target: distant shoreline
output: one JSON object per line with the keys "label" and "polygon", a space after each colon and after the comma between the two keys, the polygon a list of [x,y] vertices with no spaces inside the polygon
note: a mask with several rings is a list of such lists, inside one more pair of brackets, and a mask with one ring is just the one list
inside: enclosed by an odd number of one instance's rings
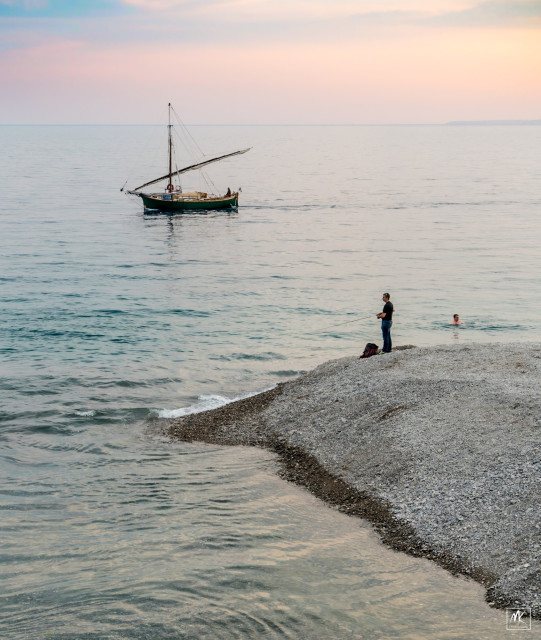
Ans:
{"label": "distant shoreline", "polygon": [[385,544],[415,556],[429,558],[454,573],[467,575],[487,587],[487,599],[493,607],[531,607],[533,617],[541,619],[541,522],[539,512],[541,464],[538,453],[541,442],[541,343],[509,343],[505,344],[450,345],[430,348],[407,348],[361,361],[357,356],[328,362],[271,390],[212,410],[170,421],[168,432],[173,439],[229,445],[254,445],[277,452],[283,463],[282,476],[299,484],[346,513],[370,520]]}
{"label": "distant shoreline", "polygon": [[452,121],[444,124],[448,126],[537,126],[541,125],[541,120],[482,120],[480,121]]}

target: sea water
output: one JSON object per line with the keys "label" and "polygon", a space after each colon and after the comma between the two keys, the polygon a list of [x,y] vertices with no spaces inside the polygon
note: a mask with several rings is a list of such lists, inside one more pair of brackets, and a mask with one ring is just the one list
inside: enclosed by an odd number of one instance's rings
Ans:
{"label": "sea water", "polygon": [[[239,210],[169,216],[144,213],[138,200],[119,192],[126,180],[131,188],[165,172],[164,133],[159,127],[0,126],[2,200],[0,206],[0,291],[3,318],[0,327],[1,556],[0,637],[8,639],[279,638],[506,638],[505,615],[487,607],[480,586],[448,574],[429,563],[389,551],[380,544],[368,525],[334,512],[306,492],[276,478],[277,461],[271,454],[251,449],[166,442],[160,435],[160,419],[219,405],[230,399],[270,387],[328,359],[361,353],[366,342],[382,343],[377,315],[387,290],[396,308],[392,333],[394,345],[541,340],[540,293],[541,127],[438,126],[430,127],[194,127],[193,134],[208,157],[251,145],[250,153],[213,166],[208,172],[218,191],[242,187]],[[212,182],[187,173],[182,186],[212,191]],[[465,321],[459,328],[448,325],[455,312]]]}

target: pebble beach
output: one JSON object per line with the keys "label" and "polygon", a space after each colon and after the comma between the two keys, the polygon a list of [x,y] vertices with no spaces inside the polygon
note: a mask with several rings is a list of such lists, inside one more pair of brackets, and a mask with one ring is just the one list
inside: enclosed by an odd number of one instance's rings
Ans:
{"label": "pebble beach", "polygon": [[369,520],[385,544],[412,555],[429,558],[454,573],[470,576],[485,586],[487,601],[496,607],[530,607],[534,618],[541,619],[541,413],[541,343],[497,343],[426,347],[400,346],[391,353],[360,360],[357,355],[330,361],[272,389],[210,411],[187,415],[168,424],[170,438],[221,444],[259,446],[279,453],[283,477],[302,485],[343,512]]}

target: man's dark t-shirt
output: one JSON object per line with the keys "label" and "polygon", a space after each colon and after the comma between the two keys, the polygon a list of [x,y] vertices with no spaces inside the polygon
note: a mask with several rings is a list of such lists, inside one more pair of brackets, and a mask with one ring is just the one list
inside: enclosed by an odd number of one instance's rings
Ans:
{"label": "man's dark t-shirt", "polygon": [[391,321],[392,320],[393,310],[393,304],[389,301],[387,301],[384,306],[382,312],[386,314],[383,320],[387,321]]}

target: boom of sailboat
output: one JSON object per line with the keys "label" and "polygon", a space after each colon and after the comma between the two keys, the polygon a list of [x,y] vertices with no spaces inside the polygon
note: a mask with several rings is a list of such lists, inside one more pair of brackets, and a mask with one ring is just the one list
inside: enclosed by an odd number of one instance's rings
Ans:
{"label": "boom of sailboat", "polygon": [[[173,169],[173,143],[171,117],[172,106],[169,102],[168,149],[169,171],[163,175],[147,182],[133,189],[125,190],[128,194],[140,197],[146,209],[169,212],[233,208],[238,206],[239,192],[228,189],[224,195],[217,195],[199,191],[183,191],[180,184],[175,185],[172,179],[188,172],[198,170],[208,165],[228,158],[246,153],[251,147],[243,149],[198,162],[180,169]],[[156,193],[145,193],[140,190],[164,180],[168,181],[165,191]]]}

